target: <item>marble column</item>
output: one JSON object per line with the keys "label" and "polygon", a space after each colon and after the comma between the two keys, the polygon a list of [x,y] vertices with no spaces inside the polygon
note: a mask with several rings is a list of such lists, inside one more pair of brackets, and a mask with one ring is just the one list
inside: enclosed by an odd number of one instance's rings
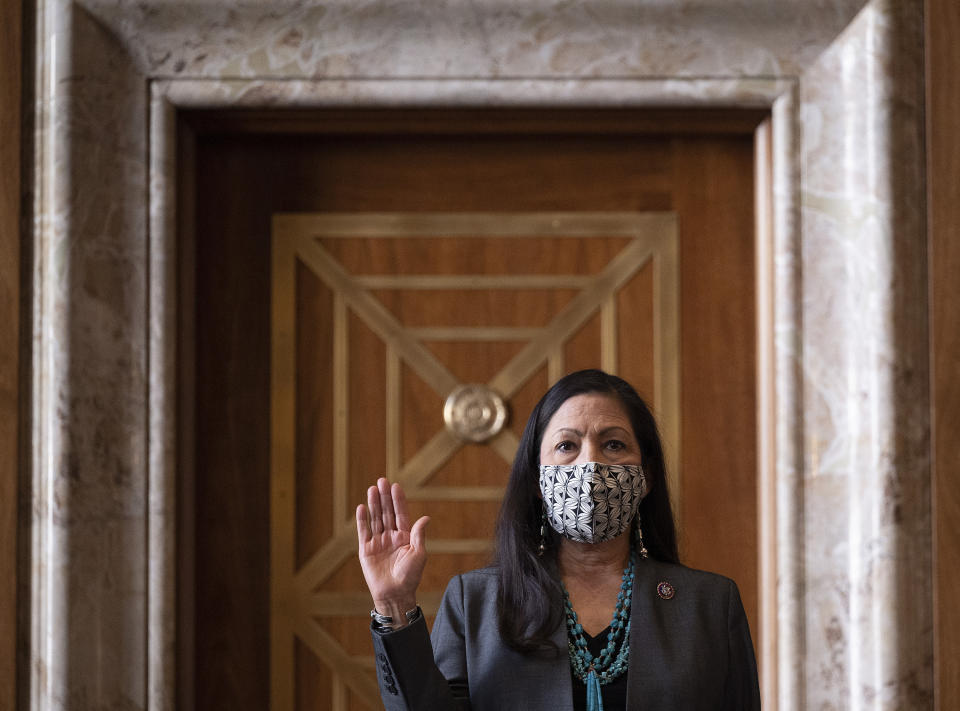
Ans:
{"label": "marble column", "polygon": [[802,223],[804,457],[803,530],[805,583],[806,708],[815,709],[932,709],[932,626],[927,307],[921,22],[916,4],[889,1],[871,3],[803,76],[801,84],[802,178]]}
{"label": "marble column", "polygon": [[37,166],[33,326],[34,396],[31,550],[31,706],[38,709],[143,709],[147,658],[144,644],[147,570],[145,472],[147,406],[146,185],[145,83],[112,37],[80,7],[68,2],[45,4],[38,22],[47,39],[37,96]]}

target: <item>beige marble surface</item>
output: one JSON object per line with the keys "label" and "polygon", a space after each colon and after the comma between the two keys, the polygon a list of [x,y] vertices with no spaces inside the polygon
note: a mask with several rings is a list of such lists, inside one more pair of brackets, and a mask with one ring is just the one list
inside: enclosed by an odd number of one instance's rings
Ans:
{"label": "beige marble surface", "polygon": [[[188,398],[189,394],[178,386],[177,353],[180,339],[170,336],[178,333],[178,290],[172,286],[179,283],[176,232],[176,137],[174,108],[153,90],[150,103],[149,231],[151,240],[149,259],[149,366],[148,379],[149,403],[149,440],[147,470],[147,517],[148,597],[146,650],[151,663],[147,671],[147,706],[155,710],[176,708],[177,648],[177,547],[189,545],[187,535],[177,530],[178,460],[176,456],[178,432],[177,414],[179,398]],[[181,602],[179,614],[188,615],[188,608]],[[185,450],[191,449],[191,443],[184,441],[179,444]]]}
{"label": "beige marble surface", "polygon": [[901,4],[883,1],[865,9],[837,41],[801,78],[801,122],[805,137],[802,154],[804,443],[804,517],[806,613],[807,706],[818,709],[850,708],[909,709],[932,708],[932,609],[926,585],[931,576],[926,342],[925,243],[923,169],[920,19]]}
{"label": "beige marble surface", "polygon": [[121,40],[142,73],[149,76],[243,78],[435,77],[704,76],[786,76],[798,74],[838,35],[865,0],[608,0],[604,2],[571,2],[567,0],[527,0],[511,3],[500,0],[431,0],[425,1],[345,0],[323,3],[281,1],[264,3],[175,1],[126,3],[109,0],[84,0],[83,5]]}
{"label": "beige marble surface", "polygon": [[724,104],[750,108],[766,108],[797,82],[789,78],[695,79],[574,79],[500,79],[423,79],[419,80],[347,79],[320,82],[297,80],[155,80],[152,84],[157,92],[178,108],[239,107],[379,107],[419,105],[432,106],[526,106],[539,104],[568,107],[699,107]]}
{"label": "beige marble surface", "polygon": [[37,406],[34,422],[34,576],[31,603],[34,609],[32,702],[36,708],[143,709],[147,660],[144,638],[147,605],[146,507],[147,399],[146,205],[142,196],[132,200],[131,189],[146,182],[147,139],[140,116],[146,109],[143,79],[110,35],[84,15],[64,5],[41,19],[53,39],[43,73],[48,92],[39,108],[38,167],[34,326]]}
{"label": "beige marble surface", "polygon": [[725,105],[771,107],[773,155],[772,278],[775,536],[762,544],[773,551],[777,636],[767,668],[765,709],[931,708],[931,609],[922,591],[930,580],[925,337],[925,273],[922,204],[919,1],[874,0],[859,14],[863,0],[643,0],[639,2],[414,2],[380,0],[337,3],[38,0],[34,358],[32,575],[30,685],[35,709],[173,709],[176,372],[173,118],[177,108],[241,106],[564,105],[570,106]]}

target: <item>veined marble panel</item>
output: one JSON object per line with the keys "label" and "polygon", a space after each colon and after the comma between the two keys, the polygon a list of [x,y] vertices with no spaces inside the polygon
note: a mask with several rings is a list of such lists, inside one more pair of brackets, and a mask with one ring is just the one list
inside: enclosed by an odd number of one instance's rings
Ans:
{"label": "veined marble panel", "polygon": [[865,0],[643,0],[639,2],[341,1],[322,5],[303,2],[37,0],[33,477],[30,683],[32,709],[174,709],[176,333],[174,116],[178,108],[323,106],[770,106],[773,198],[769,278],[772,282],[772,383],[775,526],[765,545],[773,553],[776,642],[765,661],[766,709],[932,708],[930,537],[922,154],[920,0],[873,0],[857,15]]}
{"label": "veined marble panel", "polygon": [[425,2],[390,2],[383,0],[342,0],[320,3],[285,0],[264,3],[210,2],[191,0],[126,3],[113,0],[83,0],[83,5],[121,40],[143,75],[170,78],[322,78],[373,77],[390,78],[455,77],[766,76],[794,76],[815,59],[843,29],[866,0],[626,0],[570,2],[566,0],[527,0],[513,3],[496,0],[432,0]]}
{"label": "veined marble panel", "polygon": [[147,264],[146,215],[147,141],[143,119],[147,107],[144,80],[112,37],[84,14],[65,4],[39,18],[39,26],[49,39],[47,61],[40,68],[44,88],[37,105],[37,139],[33,349],[34,369],[32,580],[31,702],[35,708],[143,709],[147,660],[144,638],[148,602],[146,540],[147,370]]}
{"label": "veined marble panel", "polygon": [[805,460],[804,519],[806,614],[807,703],[810,708],[932,708],[932,598],[926,592],[931,573],[929,431],[926,311],[926,247],[924,214],[922,51],[920,17],[903,3],[876,2],[863,11],[837,41],[801,78],[801,113],[804,136],[802,162],[803,343]]}

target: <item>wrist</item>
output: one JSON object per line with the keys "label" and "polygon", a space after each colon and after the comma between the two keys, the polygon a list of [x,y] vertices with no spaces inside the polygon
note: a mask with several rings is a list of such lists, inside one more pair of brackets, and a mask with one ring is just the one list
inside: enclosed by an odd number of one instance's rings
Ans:
{"label": "wrist", "polygon": [[400,616],[402,617],[404,613],[418,606],[415,595],[403,595],[402,597],[373,599],[374,607],[379,614],[395,617]]}
{"label": "wrist", "polygon": [[414,597],[401,600],[375,600],[371,616],[380,626],[395,630],[405,627],[419,615],[419,608]]}

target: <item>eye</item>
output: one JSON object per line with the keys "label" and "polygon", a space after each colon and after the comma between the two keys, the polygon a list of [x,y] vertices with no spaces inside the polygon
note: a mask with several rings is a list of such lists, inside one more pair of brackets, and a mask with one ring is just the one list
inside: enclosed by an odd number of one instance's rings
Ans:
{"label": "eye", "polygon": [[609,449],[613,451],[622,451],[626,448],[626,444],[619,440],[613,439],[608,441],[607,441],[605,446]]}
{"label": "eye", "polygon": [[565,440],[558,443],[555,447],[556,451],[564,453],[568,453],[574,451],[575,447],[574,443],[568,440]]}

